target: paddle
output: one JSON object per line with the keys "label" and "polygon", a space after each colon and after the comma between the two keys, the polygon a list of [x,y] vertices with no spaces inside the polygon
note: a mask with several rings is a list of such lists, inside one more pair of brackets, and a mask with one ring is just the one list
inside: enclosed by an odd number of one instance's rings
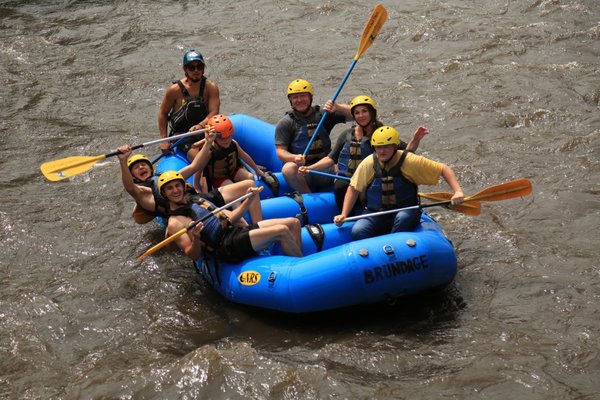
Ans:
{"label": "paddle", "polygon": [[[168,151],[173,151],[176,147],[185,141],[186,137],[184,137],[179,139],[170,145],[168,149],[170,150]],[[167,153],[163,152],[162,153],[153,159],[152,162],[153,166],[155,164],[165,156],[171,153]],[[171,138],[172,138],[176,136],[172,136]]]}
{"label": "paddle", "polygon": [[[479,202],[470,202],[468,203],[464,203],[457,206],[453,206],[453,209],[457,211],[462,212],[468,215],[480,215],[480,206]],[[443,192],[436,192],[427,194],[419,193],[420,196],[433,200],[439,201],[448,200],[452,199],[453,193]],[[309,174],[310,173],[335,179],[340,179],[349,181],[352,179],[348,177],[332,174],[316,170],[308,170]]]}
{"label": "paddle", "polygon": [[[473,195],[465,197],[464,201],[499,201],[529,195],[532,191],[532,184],[526,177],[501,184],[492,186],[481,191]],[[433,193],[419,193],[419,196],[438,201],[440,200],[452,198],[452,193],[446,192],[435,192]]]}
{"label": "paddle", "polygon": [[[440,202],[423,205],[418,205],[395,209],[387,210],[349,217],[344,219],[344,222],[357,220],[370,217],[375,217],[397,212],[416,209],[420,209],[432,207],[437,206],[447,206],[451,204],[451,201],[444,201]],[[462,212],[468,215],[479,215],[480,211],[480,208],[462,208],[458,206],[452,206],[451,210]]]}
{"label": "paddle", "polygon": [[[188,231],[192,229],[199,223],[205,220],[209,217],[231,206],[236,203],[244,200],[248,198],[253,196],[256,192],[249,192],[242,196],[214,210],[209,214],[199,219],[194,221],[189,225],[185,228],[183,228],[159,243],[155,245],[149,249],[137,259],[141,261],[148,256],[152,254],[169,244]],[[262,191],[264,187],[259,187],[258,192]]]}
{"label": "paddle", "polygon": [[[475,209],[471,210],[467,208],[461,208],[468,202],[477,204],[480,201],[499,201],[529,195],[532,191],[532,183],[527,179],[523,178],[486,188],[474,195],[465,197],[464,203],[450,208],[456,211],[462,212],[468,215],[478,215],[479,212],[475,213]],[[343,222],[357,220],[363,218],[378,216],[410,209],[425,208],[444,205],[449,205],[452,203],[449,200],[425,205],[419,205],[391,210],[387,210],[346,218]],[[429,194],[418,194],[423,197],[431,197],[437,199],[453,195],[451,193],[441,192]]]}
{"label": "paddle", "polygon": [[351,179],[350,177],[342,176],[324,172],[323,171],[313,170],[308,170],[309,173],[312,174],[318,175],[331,178],[334,179],[340,179],[350,181]]}
{"label": "paddle", "polygon": [[[377,36],[386,20],[388,15],[387,10],[379,3],[374,9],[363,31],[360,43],[355,57],[333,97],[332,102],[336,100],[343,87],[361,55],[369,48]],[[326,110],[322,116],[317,127],[303,153],[303,155],[306,155],[313,142],[316,137],[328,114]]]}
{"label": "paddle", "polygon": [[[448,208],[463,213],[467,215],[474,216],[479,215],[481,211],[481,206],[480,201],[471,200],[473,201],[464,202],[458,205],[454,205]],[[431,193],[418,193],[419,196],[433,200],[444,202],[450,201],[454,193],[444,192],[440,192],[436,193],[437,197],[431,196]]]}
{"label": "paddle", "polygon": [[[94,166],[99,161],[112,156],[118,155],[120,151],[115,151],[107,154],[95,156],[75,156],[44,163],[40,166],[40,170],[47,179],[51,181],[59,181],[85,172]],[[132,150],[158,143],[178,139],[203,133],[206,129],[197,130],[151,141],[131,147]]]}

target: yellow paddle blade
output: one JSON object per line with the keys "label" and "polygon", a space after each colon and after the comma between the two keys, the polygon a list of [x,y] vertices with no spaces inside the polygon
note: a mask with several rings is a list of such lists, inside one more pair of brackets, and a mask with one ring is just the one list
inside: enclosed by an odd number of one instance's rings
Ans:
{"label": "yellow paddle blade", "polygon": [[[450,205],[449,208],[454,211],[460,212],[470,216],[478,216],[481,212],[481,205],[479,201],[473,201],[465,202],[459,205]],[[435,201],[450,201],[453,195],[452,193],[446,192],[436,192],[432,193],[419,193],[419,196]]]}
{"label": "yellow paddle blade", "polygon": [[99,161],[106,158],[106,154],[93,157],[89,156],[75,156],[53,161],[47,162],[40,166],[40,170],[47,179],[51,181],[59,181],[82,173],[88,170]]}
{"label": "yellow paddle blade", "polygon": [[179,237],[188,231],[188,227],[184,228],[183,228],[159,243],[155,245],[149,249],[137,259],[141,261],[148,256],[152,254],[171,243],[177,239]]}
{"label": "yellow paddle blade", "polygon": [[465,201],[477,200],[486,201],[499,201],[528,195],[532,193],[532,183],[527,179],[523,178],[490,187],[479,192],[474,195],[465,197]]}
{"label": "yellow paddle blade", "polygon": [[369,48],[379,33],[388,16],[387,10],[380,4],[378,4],[373,11],[369,20],[365,26],[361,39],[358,50],[353,60],[358,60],[362,54]]}

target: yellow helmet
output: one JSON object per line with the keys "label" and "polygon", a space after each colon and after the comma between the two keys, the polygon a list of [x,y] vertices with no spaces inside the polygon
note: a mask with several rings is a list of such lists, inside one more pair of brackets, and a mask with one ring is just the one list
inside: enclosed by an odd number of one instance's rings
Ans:
{"label": "yellow helmet", "polygon": [[312,86],[308,81],[301,79],[297,79],[293,81],[288,85],[287,96],[288,94],[288,96],[292,94],[299,93],[309,93],[312,97],[313,93]]}
{"label": "yellow helmet", "polygon": [[376,113],[377,109],[376,104],[373,99],[368,96],[362,95],[358,96],[356,96],[350,103],[350,109],[352,113],[353,108],[359,105],[370,105]]}
{"label": "yellow helmet", "polygon": [[185,185],[185,180],[182,175],[178,172],[176,171],[170,170],[164,172],[159,176],[158,183],[158,188],[160,193],[162,193],[162,187],[166,184],[173,181],[177,180],[181,180],[184,185]]}
{"label": "yellow helmet", "polygon": [[371,145],[375,147],[376,146],[383,146],[392,144],[399,145],[400,143],[400,138],[398,132],[393,128],[388,126],[384,126],[379,128],[372,134],[371,141]]}
{"label": "yellow helmet", "polygon": [[127,165],[130,170],[131,170],[132,166],[137,163],[140,162],[144,162],[148,163],[151,169],[152,170],[153,170],[153,166],[151,161],[147,156],[140,154],[137,154],[130,156],[127,161]]}

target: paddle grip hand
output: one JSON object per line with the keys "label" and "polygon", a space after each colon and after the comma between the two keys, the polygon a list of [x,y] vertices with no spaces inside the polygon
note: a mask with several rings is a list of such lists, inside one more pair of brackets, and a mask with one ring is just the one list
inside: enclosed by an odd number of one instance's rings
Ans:
{"label": "paddle grip hand", "polygon": [[131,147],[128,145],[123,145],[117,148],[117,157],[121,160],[127,160],[130,155],[132,151]]}
{"label": "paddle grip hand", "polygon": [[304,154],[295,154],[293,160],[293,161],[298,167],[302,167],[305,165],[306,161]]}
{"label": "paddle grip hand", "polygon": [[300,166],[298,170],[300,174],[305,175],[309,174],[310,170],[309,171],[308,167],[304,166]]}
{"label": "paddle grip hand", "polygon": [[160,149],[163,155],[167,155],[172,154],[172,150],[169,142],[164,142],[160,144]]}
{"label": "paddle grip hand", "polygon": [[344,223],[346,219],[346,217],[342,215],[336,215],[333,220],[333,222],[337,225],[335,226],[341,227]]}
{"label": "paddle grip hand", "polygon": [[194,240],[199,240],[200,238],[201,231],[202,231],[204,227],[203,223],[199,220],[200,221],[193,221],[189,224],[188,229],[188,231],[192,236]]}
{"label": "paddle grip hand", "polygon": [[451,198],[451,204],[454,206],[460,205],[464,200],[464,194],[461,190],[457,190],[453,195]]}

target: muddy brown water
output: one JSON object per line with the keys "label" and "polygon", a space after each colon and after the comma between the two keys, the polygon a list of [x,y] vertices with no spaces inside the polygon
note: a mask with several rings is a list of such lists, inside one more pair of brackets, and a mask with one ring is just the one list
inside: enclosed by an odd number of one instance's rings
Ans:
{"label": "muddy brown water", "polygon": [[[390,15],[375,43],[362,56],[337,100],[348,101],[360,93],[374,97],[382,120],[396,127],[406,139],[420,123],[431,129],[418,152],[453,166],[467,194],[522,176],[534,182],[532,197],[485,204],[481,216],[471,217],[441,209],[430,209],[456,245],[460,273],[443,293],[311,318],[288,317],[235,306],[216,295],[180,253],[162,253],[139,265],[135,258],[163,235],[157,227],[135,225],[128,215],[133,204],[121,187],[116,159],[105,160],[87,173],[57,184],[46,181],[39,171],[40,163],[73,155],[102,155],[125,143],[137,144],[158,138],[156,113],[166,85],[181,77],[181,56],[188,47],[200,50],[208,61],[206,74],[220,85],[223,113],[245,113],[275,123],[288,108],[285,89],[290,80],[301,77],[313,82],[316,102],[322,103],[332,96],[355,55],[362,29],[375,4],[360,2],[278,1],[34,1],[0,2],[0,78],[3,84],[0,129],[0,397],[10,399],[145,399],[401,399],[462,398],[598,399],[600,268],[598,261],[600,116],[600,4],[593,0],[465,1],[423,1],[383,2]],[[427,190],[448,190],[443,184]]]}

